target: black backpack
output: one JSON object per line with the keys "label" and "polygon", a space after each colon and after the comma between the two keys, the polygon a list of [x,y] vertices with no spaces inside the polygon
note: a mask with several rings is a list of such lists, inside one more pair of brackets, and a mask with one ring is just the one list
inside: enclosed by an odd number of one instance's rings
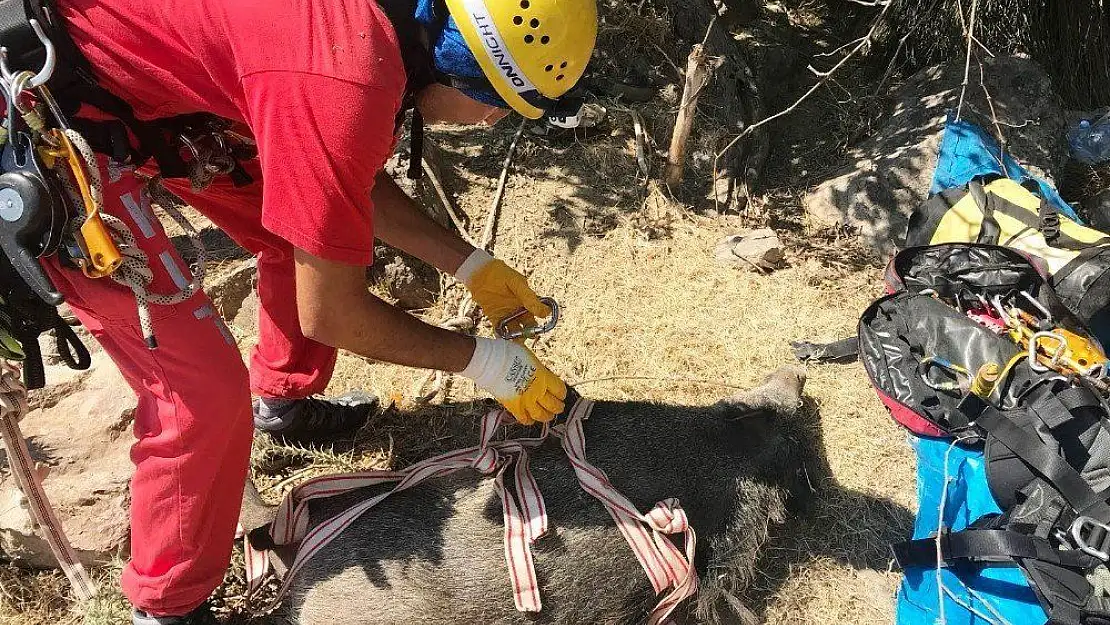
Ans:
{"label": "black backpack", "polygon": [[892,546],[900,566],[949,567],[1019,566],[1053,624],[1110,625],[1110,601],[1091,580],[1108,573],[1105,565],[1110,558],[1110,419],[1103,347],[1088,333],[1087,328],[1061,301],[1033,260],[1010,248],[979,244],[944,244],[910,248],[898,254],[889,266],[886,279],[890,294],[877,300],[863,313],[859,326],[859,355],[877,391],[897,421],[918,435],[955,438],[960,445],[983,448],[989,487],[1003,513],[981,518],[965,530]]}

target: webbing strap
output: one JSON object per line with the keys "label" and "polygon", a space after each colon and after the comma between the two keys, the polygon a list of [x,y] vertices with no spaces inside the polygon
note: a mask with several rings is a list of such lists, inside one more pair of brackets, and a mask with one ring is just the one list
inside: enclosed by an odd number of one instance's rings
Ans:
{"label": "webbing strap", "polygon": [[1098,245],[1093,245],[1083,250],[1065,266],[1055,273],[1052,277],[1052,284],[1057,285],[1063,282],[1073,273],[1078,269],[1094,258],[1104,253],[1110,253],[1110,249],[1104,246]]}
{"label": "webbing strap", "polygon": [[974,421],[996,438],[1016,455],[1036,473],[1040,475],[1056,489],[1080,515],[1087,515],[1102,519],[1110,518],[1110,505],[1092,489],[1075,468],[1057,454],[1055,450],[1015,424],[1003,412],[989,405]]}
{"label": "webbing strap", "polygon": [[[943,534],[940,538],[941,565],[951,565],[958,561],[979,562],[1002,562],[1015,559],[1032,559],[1066,567],[1083,568],[1094,562],[1093,558],[1077,550],[1062,551],[1054,547],[1049,541],[1032,536],[1006,530],[991,530],[969,529],[963,531]],[[917,566],[933,568],[937,566],[937,537],[902,542],[892,545],[892,553],[901,568]]]}
{"label": "webbing strap", "polygon": [[821,363],[831,362],[844,363],[852,362],[858,359],[859,353],[859,340],[857,335],[849,338],[823,344],[806,341],[794,341],[790,343],[796,357],[799,361]]}
{"label": "webbing strap", "polygon": [[79,599],[87,600],[96,595],[96,587],[82,565],[50,503],[18,423],[28,410],[26,389],[20,381],[18,368],[5,361],[0,361],[0,433],[7,453],[8,463],[17,486],[27,499],[32,517]]}
{"label": "webbing strap", "polygon": [[1084,408],[1101,408],[1101,404],[1097,396],[1087,388],[1081,387],[1071,387],[1059,392],[1045,392],[1029,403],[1028,408],[1051,429],[1055,429],[1075,419],[1075,412]]}
{"label": "webbing strap", "polygon": [[[502,502],[505,531],[505,555],[513,587],[515,607],[521,612],[540,612],[542,605],[530,544],[548,531],[548,518],[542,495],[529,469],[529,450],[543,443],[551,432],[559,437],[583,489],[603,503],[639,561],[657,594],[668,590],[648,617],[648,625],[664,624],[677,606],[697,591],[697,576],[693,564],[697,539],[677,498],[660,502],[645,515],[613,487],[604,473],[586,461],[582,422],[593,410],[593,402],[581,398],[572,406],[565,425],[544,428],[538,438],[492,441],[500,425],[512,419],[502,410],[490,412],[482,421],[479,445],[427,459],[402,471],[372,471],[322,477],[311,480],[292,490],[281,503],[269,533],[274,545],[298,545],[298,552],[270,608],[281,600],[304,565],[361,516],[390,495],[415,486],[428,479],[445,476],[469,468],[488,475],[496,473],[495,485]],[[310,501],[387,483],[397,483],[391,490],[374,496],[308,530]],[[248,548],[248,580],[251,594],[260,586],[270,562],[257,550]],[[514,490],[506,489],[503,476],[511,469],[514,474]],[[667,536],[683,533],[683,549],[679,549]]]}
{"label": "webbing strap", "polygon": [[987,197],[981,181],[973,180],[968,183],[969,192],[983,216],[980,229],[976,242],[986,244],[997,245],[1001,234],[1001,229],[994,215],[994,205],[992,201],[993,195]]}
{"label": "webbing strap", "polygon": [[1105,237],[1090,243],[1080,241],[1062,232],[1059,228],[1045,232],[1045,222],[1040,214],[1036,215],[1000,196],[992,193],[988,196],[993,206],[993,210],[1012,218],[1026,226],[1041,232],[1049,245],[1058,248],[1081,252],[1090,248],[1110,245],[1110,237]]}

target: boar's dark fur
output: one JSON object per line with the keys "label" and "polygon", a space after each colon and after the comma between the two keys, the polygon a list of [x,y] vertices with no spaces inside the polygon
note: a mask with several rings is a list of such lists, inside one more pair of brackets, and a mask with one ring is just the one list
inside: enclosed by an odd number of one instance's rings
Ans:
{"label": "boar's dark fur", "polygon": [[[515,611],[503,549],[502,511],[492,480],[471,472],[431,482],[390,498],[358,520],[309,563],[298,576],[282,617],[306,625],[382,625],[523,624],[594,625],[642,623],[657,600],[647,578],[604,508],[580,487],[557,441],[551,440],[533,454],[531,466],[549,510],[551,531],[532,546],[544,604],[541,614],[530,616]],[[785,519],[788,504],[805,500],[811,491],[805,468],[818,455],[811,436],[797,417],[805,372],[786,368],[770,376],[764,385],[706,408],[635,402],[599,402],[585,426],[587,457],[610,477],[613,484],[644,511],[667,497],[679,497],[698,535],[696,562],[701,591],[675,614],[675,623],[746,624],[758,621],[739,599],[753,581],[760,550],[772,528]],[[316,504],[311,511],[314,525],[370,494],[357,492]]]}

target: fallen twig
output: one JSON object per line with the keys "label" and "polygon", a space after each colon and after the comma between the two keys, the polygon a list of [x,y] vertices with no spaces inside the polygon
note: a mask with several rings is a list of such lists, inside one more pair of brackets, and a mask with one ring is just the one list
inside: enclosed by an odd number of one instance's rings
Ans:
{"label": "fallen twig", "polygon": [[505,190],[508,176],[515,150],[525,128],[527,119],[521,121],[516,133],[508,148],[494,197],[491,202],[490,209],[480,242],[480,248],[490,251],[495,234],[496,224]]}
{"label": "fallen twig", "polygon": [[455,226],[461,237],[471,245],[477,247],[478,245],[470,236],[465,225],[460,218],[456,207],[446,192],[438,175],[434,168],[425,161],[423,163],[423,171],[430,181],[446,212],[451,221]]}

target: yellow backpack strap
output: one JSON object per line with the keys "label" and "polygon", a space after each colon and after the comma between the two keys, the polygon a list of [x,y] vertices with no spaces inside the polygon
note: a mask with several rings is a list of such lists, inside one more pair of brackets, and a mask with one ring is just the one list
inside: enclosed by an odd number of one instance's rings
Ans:
{"label": "yellow backpack strap", "polygon": [[997,245],[1001,236],[1001,228],[994,216],[994,204],[992,200],[996,196],[987,194],[981,181],[973,178],[968,184],[968,191],[983,216],[979,232],[976,239],[977,243]]}

